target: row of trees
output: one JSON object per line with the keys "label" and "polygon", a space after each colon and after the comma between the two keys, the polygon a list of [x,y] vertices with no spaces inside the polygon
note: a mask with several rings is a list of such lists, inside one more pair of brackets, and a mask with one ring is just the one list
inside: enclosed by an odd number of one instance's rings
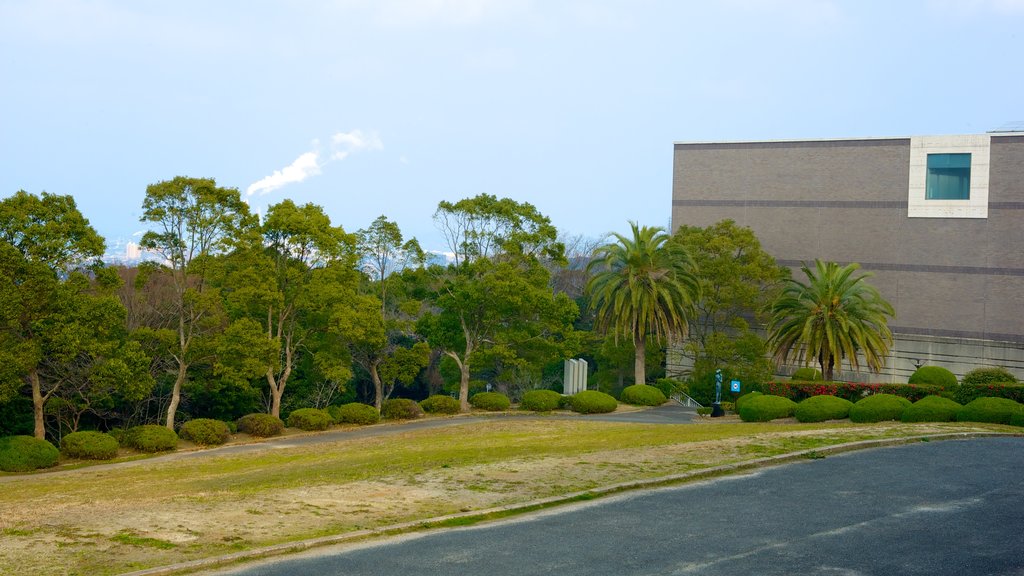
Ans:
{"label": "row of trees", "polygon": [[[141,219],[149,227],[140,244],[162,261],[131,267],[107,267],[99,259],[105,245],[68,196],[20,192],[0,203],[0,421],[15,422],[31,404],[33,430],[38,437],[87,425],[102,428],[157,420],[171,428],[184,417],[234,418],[257,409],[279,415],[283,410],[357,399],[378,405],[400,387],[415,397],[446,390],[457,394],[464,410],[472,389],[487,384],[509,392],[557,384],[561,358],[582,355],[598,366],[594,378],[604,389],[627,385],[631,362],[636,383],[659,375],[665,340],[690,333],[683,345],[698,380],[722,365],[737,375],[764,381],[772,371],[755,328],[795,307],[775,301],[775,294],[792,295],[788,272],[766,254],[750,231],[727,221],[706,228],[684,227],[671,236],[662,229],[632,225],[631,235],[613,235],[607,245],[564,236],[532,205],[487,195],[439,204],[433,219],[447,241],[452,262],[432,265],[415,239],[405,240],[397,224],[383,216],[353,234],[334,224],[319,206],[285,201],[270,207],[262,221],[251,213],[235,189],[219,187],[214,180],[181,177],[148,186]],[[788,323],[776,338],[773,322],[772,342],[789,350],[807,350],[827,367],[866,353],[869,365],[885,352],[886,333],[866,334],[826,349]]]}

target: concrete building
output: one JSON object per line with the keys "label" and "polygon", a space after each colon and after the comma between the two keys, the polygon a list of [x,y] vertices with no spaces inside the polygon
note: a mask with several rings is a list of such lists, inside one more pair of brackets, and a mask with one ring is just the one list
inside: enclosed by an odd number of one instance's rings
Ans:
{"label": "concrete building", "polygon": [[875,276],[869,280],[895,306],[896,318],[890,323],[896,342],[883,375],[840,373],[843,379],[904,382],[919,364],[946,366],[959,376],[978,366],[1004,366],[1024,380],[1024,132],[996,132],[976,135],[749,142],[681,142],[674,145],[672,225],[706,226],[726,218],[753,229],[765,249],[799,276],[801,262],[812,263],[815,258],[843,263],[856,262]]}

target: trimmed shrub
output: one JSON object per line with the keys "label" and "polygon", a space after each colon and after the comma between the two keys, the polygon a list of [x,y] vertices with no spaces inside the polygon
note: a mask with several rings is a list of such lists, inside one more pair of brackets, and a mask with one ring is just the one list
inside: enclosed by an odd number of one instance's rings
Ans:
{"label": "trimmed shrub", "polygon": [[791,375],[791,380],[796,381],[822,381],[822,373],[817,369],[810,367],[800,367]]}
{"label": "trimmed shrub", "polygon": [[55,466],[59,458],[59,452],[56,447],[44,440],[40,440],[32,436],[19,435],[15,436],[0,437],[0,470],[8,472],[26,472],[42,468]]}
{"label": "trimmed shrub", "polygon": [[938,366],[920,366],[911,376],[908,381],[909,384],[923,384],[936,385],[945,388],[954,388],[958,383],[956,376],[948,369]]}
{"label": "trimmed shrub", "polygon": [[871,423],[890,420],[899,420],[904,412],[912,403],[905,398],[890,394],[877,394],[858,400],[850,410],[849,417],[853,422],[864,423]]}
{"label": "trimmed shrub", "polygon": [[735,402],[721,401],[720,406],[724,411],[729,412],[735,412],[736,410],[735,406]]}
{"label": "trimmed shrub", "polygon": [[1005,398],[978,398],[965,405],[957,414],[957,421],[964,422],[977,422],[1009,424],[1013,416],[1022,410],[1021,404]]}
{"label": "trimmed shrub", "polygon": [[614,412],[616,410],[618,403],[613,396],[594,390],[585,390],[571,396],[571,409],[575,412],[583,414],[604,413]]}
{"label": "trimmed shrub", "polygon": [[942,391],[941,386],[920,384],[882,384],[839,382],[810,382],[784,381],[782,382],[770,382],[761,386],[763,393],[786,397],[798,402],[809,397],[821,395],[831,395],[846,399],[852,402],[856,402],[867,396],[875,394],[889,394],[904,397],[912,402],[929,395],[939,395]]}
{"label": "trimmed shrub", "polygon": [[435,414],[457,414],[462,410],[458,399],[445,395],[433,395],[420,402],[420,405],[426,413]]}
{"label": "trimmed shrub", "polygon": [[953,400],[940,396],[928,396],[914,403],[903,412],[901,418],[902,422],[948,422],[956,420],[956,415],[963,406]]}
{"label": "trimmed shrub", "polygon": [[559,409],[572,410],[572,403],[573,395],[560,395],[558,406]]}
{"label": "trimmed shrub", "polygon": [[1024,385],[1020,384],[1004,384],[995,383],[991,384],[963,384],[953,389],[953,395],[955,400],[964,405],[978,398],[989,397],[1006,398],[1020,403],[1024,403]]}
{"label": "trimmed shrub", "polygon": [[762,396],[763,394],[757,391],[753,391],[743,395],[738,398],[735,402],[735,411],[738,413],[742,408],[742,407],[745,402],[758,396]]}
{"label": "trimmed shrub", "polygon": [[287,426],[306,431],[322,431],[327,429],[331,424],[333,420],[330,414],[324,410],[313,408],[301,408],[290,413],[287,419]]}
{"label": "trimmed shrub", "polygon": [[790,399],[778,396],[761,394],[748,399],[743,402],[739,410],[740,417],[743,421],[758,422],[763,422],[792,416],[798,405]]}
{"label": "trimmed shrub", "polygon": [[1015,426],[1024,427],[1024,410],[1015,413],[1011,416],[1009,424]]}
{"label": "trimmed shrub", "polygon": [[481,392],[472,396],[469,401],[471,405],[477,408],[489,411],[499,411],[508,410],[510,406],[510,400],[506,395],[496,392]]}
{"label": "trimmed shrub", "polygon": [[342,424],[372,425],[380,422],[380,414],[374,406],[356,402],[352,402],[341,406],[330,406],[326,409],[332,417],[335,423]]}
{"label": "trimmed shrub", "polygon": [[653,386],[642,384],[634,384],[623,389],[619,399],[624,403],[633,405],[648,406],[659,406],[667,402],[667,397],[661,390]]}
{"label": "trimmed shrub", "polygon": [[163,426],[155,425],[141,425],[129,429],[125,437],[125,444],[137,450],[150,453],[173,450],[177,449],[178,437],[174,431]]}
{"label": "trimmed shrub", "polygon": [[973,385],[998,384],[1010,384],[1017,383],[1018,379],[1006,369],[1001,367],[989,367],[985,368],[977,368],[965,374],[962,380],[962,384]]}
{"label": "trimmed shrub", "polygon": [[796,419],[801,422],[820,422],[828,420],[835,420],[847,418],[853,403],[845,399],[832,396],[814,396],[801,401],[797,406],[794,412]]}
{"label": "trimmed shrub", "polygon": [[668,399],[678,392],[685,392],[687,389],[685,383],[677,380],[666,378],[660,378],[655,381],[654,386],[660,390]]}
{"label": "trimmed shrub", "polygon": [[261,413],[254,413],[243,416],[236,421],[238,431],[256,437],[262,438],[276,436],[281,434],[285,427],[284,422],[279,418],[269,414]]}
{"label": "trimmed shrub", "polygon": [[701,407],[696,409],[696,411],[698,415],[703,416],[708,416],[712,413],[713,409],[713,407]]}
{"label": "trimmed shrub", "polygon": [[181,427],[178,434],[181,439],[192,442],[198,445],[210,446],[221,445],[227,442],[231,434],[230,430],[227,424],[219,420],[201,418],[185,422]]}
{"label": "trimmed shrub", "polygon": [[110,460],[117,456],[119,445],[118,441],[112,436],[108,434],[94,431],[80,431],[68,434],[61,439],[61,452],[66,456],[71,458],[101,460]]}
{"label": "trimmed shrub", "polygon": [[395,420],[400,420],[415,419],[423,416],[424,412],[418,403],[414,400],[402,398],[388,399],[382,404],[381,415],[384,419]]}
{"label": "trimmed shrub", "polygon": [[559,393],[549,390],[532,390],[525,393],[520,404],[520,409],[538,412],[548,412],[559,408],[562,397]]}

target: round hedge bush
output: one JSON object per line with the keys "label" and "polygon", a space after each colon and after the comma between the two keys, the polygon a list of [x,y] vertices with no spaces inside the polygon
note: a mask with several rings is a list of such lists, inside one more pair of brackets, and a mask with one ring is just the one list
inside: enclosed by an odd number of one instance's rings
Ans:
{"label": "round hedge bush", "polygon": [[287,419],[287,426],[306,431],[322,431],[327,429],[332,424],[333,420],[330,414],[324,410],[313,408],[303,408],[291,412]]}
{"label": "round hedge bush", "polygon": [[908,399],[890,394],[875,394],[857,401],[850,410],[849,417],[851,421],[861,423],[871,423],[890,420],[900,420],[904,410],[912,404]]}
{"label": "round hedge bush", "polygon": [[659,406],[667,402],[667,397],[659,388],[644,384],[634,384],[623,389],[619,399],[624,403],[633,405],[648,406]]}
{"label": "round hedge bush", "polygon": [[739,397],[735,402],[735,412],[739,412],[745,402],[758,396],[762,396],[764,393],[757,391],[753,391]]}
{"label": "round hedge bush", "polygon": [[151,453],[174,450],[177,448],[178,438],[177,434],[173,431],[163,426],[155,425],[141,425],[129,429],[125,437],[125,443],[129,446],[140,451]]}
{"label": "round hedge bush", "polygon": [[108,434],[94,431],[79,431],[68,434],[61,439],[61,452],[66,456],[71,458],[101,460],[110,460],[117,456],[119,445],[118,441],[112,436]]}
{"label": "round hedge bush", "polygon": [[380,414],[374,406],[356,402],[352,402],[341,406],[330,406],[327,410],[332,417],[335,423],[342,424],[371,425],[378,423],[380,419]]}
{"label": "round hedge bush", "polygon": [[1011,416],[1009,424],[1015,426],[1024,427],[1024,410],[1015,413]]}
{"label": "round hedge bush", "polygon": [[742,403],[738,413],[743,421],[754,422],[763,422],[792,416],[797,408],[797,404],[788,398],[772,395],[761,394],[748,399]]}
{"label": "round hedge bush", "polygon": [[221,445],[227,442],[231,434],[229,427],[226,423],[215,419],[200,418],[185,422],[181,427],[178,434],[181,439],[192,442],[198,445],[211,446]]}
{"label": "round hedge bush", "polygon": [[803,367],[796,370],[791,377],[791,380],[796,381],[822,381],[822,375],[820,371],[811,367]]}
{"label": "round hedge bush", "polygon": [[44,440],[40,440],[31,436],[18,435],[16,436],[0,437],[0,470],[8,472],[26,472],[42,468],[55,466],[59,458],[59,452],[56,447]]}
{"label": "round hedge bush", "polygon": [[524,410],[539,412],[548,412],[559,408],[562,397],[560,393],[550,390],[542,390],[532,390],[525,393],[520,403],[520,408]]}
{"label": "round hedge bush", "polygon": [[901,418],[902,422],[948,422],[955,421],[957,413],[964,407],[955,401],[944,397],[932,395],[923,398],[914,403],[903,412]]}
{"label": "round hedge bush", "polygon": [[1016,377],[1006,369],[1001,367],[991,367],[987,368],[977,368],[967,373],[962,380],[962,384],[971,385],[976,385],[1016,383],[1018,381]]}
{"label": "round hedge bush", "polygon": [[433,395],[420,402],[420,405],[426,413],[435,414],[456,414],[460,412],[461,408],[459,400],[446,395]]}
{"label": "round hedge bush", "polygon": [[820,395],[807,398],[799,403],[795,410],[794,415],[799,422],[820,422],[828,420],[837,420],[847,418],[853,403],[846,399],[828,395]]}
{"label": "round hedge bush", "polygon": [[571,409],[575,412],[583,414],[604,413],[614,412],[618,405],[617,400],[611,395],[595,390],[584,390],[570,397]]}
{"label": "round hedge bush", "polygon": [[395,420],[404,420],[422,417],[424,414],[423,410],[417,402],[411,399],[399,398],[387,400],[382,404],[381,415],[384,419]]}
{"label": "round hedge bush", "polygon": [[270,414],[260,413],[254,413],[243,416],[236,421],[237,431],[256,437],[265,438],[280,435],[283,431],[285,427],[284,422],[279,418]]}
{"label": "round hedge bush", "polygon": [[947,369],[939,366],[920,366],[911,376],[908,381],[909,384],[921,384],[942,386],[945,388],[951,388],[958,385],[958,381],[955,375]]}
{"label": "round hedge bush", "polygon": [[1009,424],[1013,416],[1022,410],[1022,405],[1010,399],[989,397],[983,397],[974,400],[965,405],[957,414],[957,421],[964,422],[976,422]]}
{"label": "round hedge bush", "polygon": [[472,406],[488,411],[499,411],[508,410],[510,406],[510,400],[506,395],[496,392],[481,392],[472,396],[469,401]]}

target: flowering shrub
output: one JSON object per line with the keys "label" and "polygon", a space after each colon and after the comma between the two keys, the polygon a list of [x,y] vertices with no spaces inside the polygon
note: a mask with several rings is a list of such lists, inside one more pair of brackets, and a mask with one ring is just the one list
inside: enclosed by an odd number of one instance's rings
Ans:
{"label": "flowering shrub", "polygon": [[850,401],[855,402],[867,396],[878,394],[890,394],[905,398],[913,402],[929,395],[937,395],[942,391],[942,387],[933,385],[905,384],[880,384],[836,382],[808,382],[787,381],[783,382],[769,382],[762,385],[762,391],[766,394],[786,397],[798,402],[813,396],[828,395],[840,397]]}
{"label": "flowering shrub", "polygon": [[1024,385],[1017,384],[986,383],[988,384],[962,384],[954,390],[954,396],[956,401],[962,404],[966,404],[978,398],[985,397],[1006,398],[1020,403],[1024,403]]}

